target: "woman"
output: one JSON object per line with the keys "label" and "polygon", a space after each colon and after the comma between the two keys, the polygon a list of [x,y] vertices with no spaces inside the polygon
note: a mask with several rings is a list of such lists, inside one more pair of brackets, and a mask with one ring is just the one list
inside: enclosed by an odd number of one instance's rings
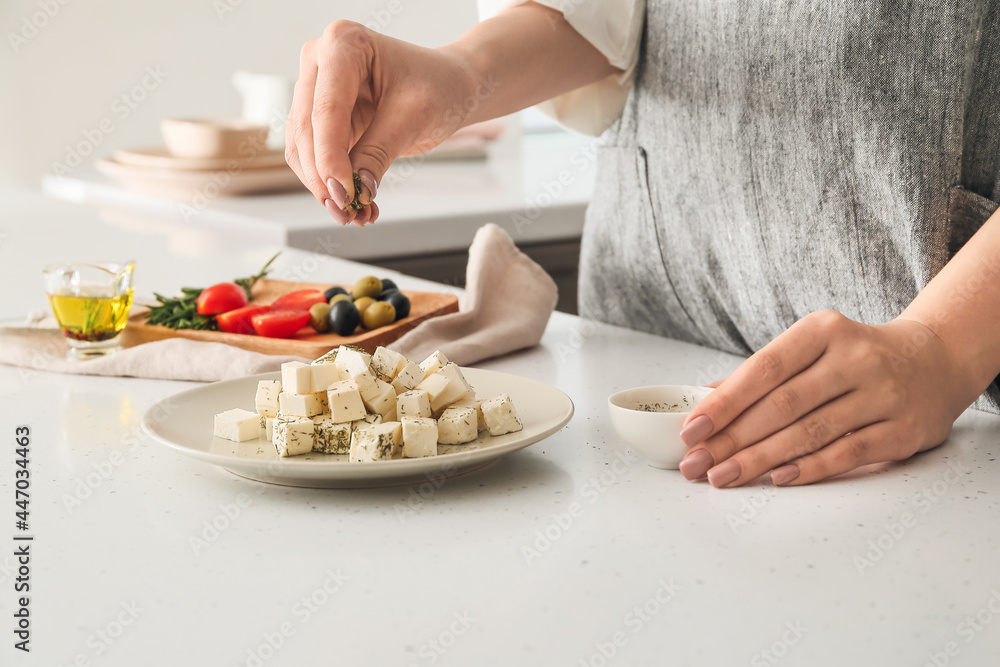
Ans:
{"label": "woman", "polygon": [[[706,477],[715,487],[739,486],[767,472],[778,486],[808,484],[870,463],[899,460],[943,442],[956,418],[985,391],[978,406],[997,411],[995,380],[1000,364],[1000,214],[992,216],[1000,189],[1000,4],[997,0],[814,2],[662,2],[551,0],[511,5],[441,49],[421,49],[340,20],[304,47],[289,128],[288,161],[317,198],[341,224],[375,222],[377,184],[394,158],[426,151],[460,127],[542,102],[570,126],[594,133],[605,130],[594,197],[587,214],[581,261],[580,309],[585,316],[751,356],[691,413],[682,435],[690,449],[680,468],[688,480]],[[353,170],[361,173],[360,212],[352,212]]]}

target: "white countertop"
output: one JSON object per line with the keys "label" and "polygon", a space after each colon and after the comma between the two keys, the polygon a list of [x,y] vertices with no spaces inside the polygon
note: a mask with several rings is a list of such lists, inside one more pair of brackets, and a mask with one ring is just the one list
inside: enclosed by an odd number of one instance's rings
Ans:
{"label": "white countertop", "polygon": [[365,229],[338,226],[308,192],[210,200],[203,209],[127,192],[90,168],[82,168],[62,178],[48,176],[43,183],[46,194],[67,201],[127,209],[150,220],[182,223],[197,229],[238,230],[247,238],[263,244],[284,245],[350,259],[385,258],[467,249],[477,229],[489,221],[501,225],[521,244],[580,239],[585,209],[594,185],[596,139],[561,131],[522,136],[512,131],[491,147],[489,160],[434,161],[417,158],[396,162],[384,178],[377,196],[381,212],[378,223]]}
{"label": "white countertop", "polygon": [[[572,396],[578,410],[569,427],[548,439],[430,492],[413,487],[334,491],[255,485],[162,447],[144,437],[138,424],[145,408],[190,383],[22,373],[0,366],[3,438],[11,450],[15,425],[32,428],[33,653],[14,652],[8,629],[3,665],[315,665],[809,665],[925,665],[937,653],[954,665],[995,665],[1000,654],[1000,479],[997,462],[1000,417],[964,413],[948,443],[904,463],[810,487],[779,489],[764,485],[722,491],[634,461],[617,446],[606,411],[606,395],[624,387],[665,382],[695,383],[727,373],[739,360],[707,349],[555,314],[540,347],[481,365],[550,382]],[[139,292],[226,279],[254,270],[275,248],[229,242],[202,229],[124,228],[99,220],[95,211],[26,197],[0,198],[0,265],[6,285],[17,285],[0,316],[12,317],[44,304],[39,273],[45,262],[76,257],[137,258]],[[0,477],[7,510],[0,561],[0,610],[13,610],[13,453],[7,452]],[[359,265],[287,250],[279,273],[314,267],[312,280],[350,281],[367,271]],[[192,537],[208,543],[196,553]]]}

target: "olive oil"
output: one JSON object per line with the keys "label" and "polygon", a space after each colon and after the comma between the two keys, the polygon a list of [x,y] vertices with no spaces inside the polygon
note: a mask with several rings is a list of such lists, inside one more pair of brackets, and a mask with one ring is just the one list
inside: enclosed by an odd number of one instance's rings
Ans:
{"label": "olive oil", "polygon": [[85,342],[97,342],[113,339],[125,328],[133,297],[133,289],[116,294],[110,289],[96,287],[72,293],[60,293],[47,295],[54,315],[65,336],[73,340]]}

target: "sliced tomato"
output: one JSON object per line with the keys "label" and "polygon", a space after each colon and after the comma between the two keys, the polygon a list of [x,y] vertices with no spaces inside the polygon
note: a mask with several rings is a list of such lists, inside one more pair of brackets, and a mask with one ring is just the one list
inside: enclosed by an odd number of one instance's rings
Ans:
{"label": "sliced tomato", "polygon": [[289,338],[304,327],[309,322],[309,311],[283,310],[272,311],[255,315],[251,319],[253,328],[260,336],[276,338]]}
{"label": "sliced tomato", "polygon": [[245,290],[235,283],[228,282],[214,285],[202,291],[197,300],[197,312],[202,315],[215,315],[246,306],[249,300]]}
{"label": "sliced tomato", "polygon": [[319,303],[326,303],[327,300],[323,292],[315,290],[307,289],[294,291],[283,295],[274,301],[271,305],[272,310],[280,310],[309,311],[312,305]]}
{"label": "sliced tomato", "polygon": [[228,333],[251,334],[255,334],[251,318],[255,315],[268,312],[271,306],[261,305],[248,305],[246,306],[217,315],[216,320],[221,330]]}

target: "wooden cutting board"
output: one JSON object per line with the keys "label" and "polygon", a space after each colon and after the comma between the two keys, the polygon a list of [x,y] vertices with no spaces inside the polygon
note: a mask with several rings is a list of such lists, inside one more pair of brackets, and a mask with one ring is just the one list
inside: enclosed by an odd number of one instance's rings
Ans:
{"label": "wooden cutting board", "polygon": [[[144,308],[133,313],[123,333],[123,345],[127,347],[174,337],[229,344],[244,349],[271,355],[292,355],[315,359],[337,346],[347,344],[358,346],[371,353],[379,346],[387,346],[428,318],[458,312],[458,297],[452,294],[403,291],[411,302],[411,315],[392,324],[370,331],[359,326],[354,335],[345,337],[332,333],[319,334],[307,327],[290,339],[269,338],[253,335],[186,329],[177,330],[162,326],[144,324],[149,312]],[[313,289],[324,291],[332,285],[261,279],[253,288],[253,304],[269,304],[282,295],[296,290]]]}

